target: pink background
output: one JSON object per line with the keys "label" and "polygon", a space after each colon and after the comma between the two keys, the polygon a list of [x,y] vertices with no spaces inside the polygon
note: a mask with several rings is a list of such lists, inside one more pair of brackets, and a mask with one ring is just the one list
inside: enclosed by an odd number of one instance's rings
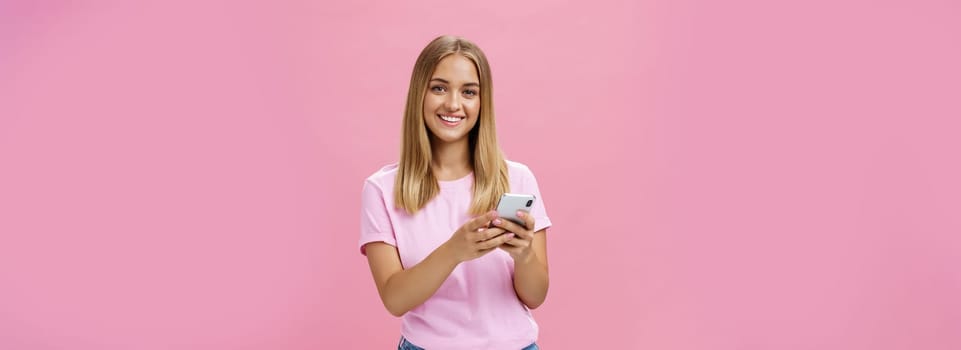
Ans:
{"label": "pink background", "polygon": [[549,233],[552,285],[546,305],[535,311],[544,349],[961,349],[961,342],[961,6],[952,1],[590,1],[585,4],[557,1],[392,2],[78,1],[0,1],[0,349],[248,349],[393,348],[400,324],[381,307],[365,260],[356,250],[360,188],[364,177],[397,158],[400,121],[411,67],[420,49],[439,33],[465,35],[485,49],[493,66],[499,133],[506,154],[534,169],[555,226]]}

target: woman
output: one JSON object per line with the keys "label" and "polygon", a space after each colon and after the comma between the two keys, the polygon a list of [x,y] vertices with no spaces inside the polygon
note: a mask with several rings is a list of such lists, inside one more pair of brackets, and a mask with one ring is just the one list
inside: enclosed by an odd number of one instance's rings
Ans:
{"label": "woman", "polygon": [[[384,167],[365,180],[362,195],[360,251],[366,255],[382,302],[391,314],[402,318],[400,349],[537,349],[538,327],[530,311],[544,302],[549,285],[546,249],[546,229],[550,225],[535,178],[525,165],[504,159],[497,143],[494,119],[490,68],[483,52],[471,42],[459,37],[441,36],[429,43],[420,54],[413,69],[403,123],[400,162]],[[501,195],[508,192],[534,194],[537,199],[530,213],[518,212],[525,225],[498,218],[494,210]]]}

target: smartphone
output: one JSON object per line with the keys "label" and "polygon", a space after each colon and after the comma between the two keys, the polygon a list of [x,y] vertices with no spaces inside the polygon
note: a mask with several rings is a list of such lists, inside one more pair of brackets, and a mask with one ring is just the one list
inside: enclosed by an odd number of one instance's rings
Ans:
{"label": "smartphone", "polygon": [[524,211],[529,213],[536,198],[534,195],[526,194],[522,194],[504,193],[500,199],[497,208],[498,217],[510,220],[520,225],[525,226],[524,221],[516,215],[517,211]]}

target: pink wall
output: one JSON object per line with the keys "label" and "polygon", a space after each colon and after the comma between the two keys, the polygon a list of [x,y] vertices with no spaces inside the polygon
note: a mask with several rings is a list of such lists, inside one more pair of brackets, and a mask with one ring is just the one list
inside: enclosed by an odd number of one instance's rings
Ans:
{"label": "pink wall", "polygon": [[961,64],[961,7],[950,1],[592,1],[588,5],[550,1],[425,2],[415,5],[392,1],[310,2],[231,2],[9,1],[0,2],[0,349],[249,349],[392,348],[400,325],[380,305],[364,258],[355,249],[362,178],[396,158],[401,114],[412,63],[426,41],[443,32],[468,36],[486,49],[494,71],[500,137],[508,157],[528,164],[538,176],[555,227],[549,232],[552,284],[547,304],[534,312],[542,327],[541,345],[547,349],[961,349]]}

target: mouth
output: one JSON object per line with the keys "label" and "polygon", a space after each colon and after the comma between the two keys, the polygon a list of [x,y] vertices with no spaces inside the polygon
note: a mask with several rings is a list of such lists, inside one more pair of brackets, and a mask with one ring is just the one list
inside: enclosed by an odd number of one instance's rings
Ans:
{"label": "mouth", "polygon": [[466,116],[444,115],[437,114],[437,116],[442,122],[445,125],[453,127],[458,125],[463,122],[466,118]]}

